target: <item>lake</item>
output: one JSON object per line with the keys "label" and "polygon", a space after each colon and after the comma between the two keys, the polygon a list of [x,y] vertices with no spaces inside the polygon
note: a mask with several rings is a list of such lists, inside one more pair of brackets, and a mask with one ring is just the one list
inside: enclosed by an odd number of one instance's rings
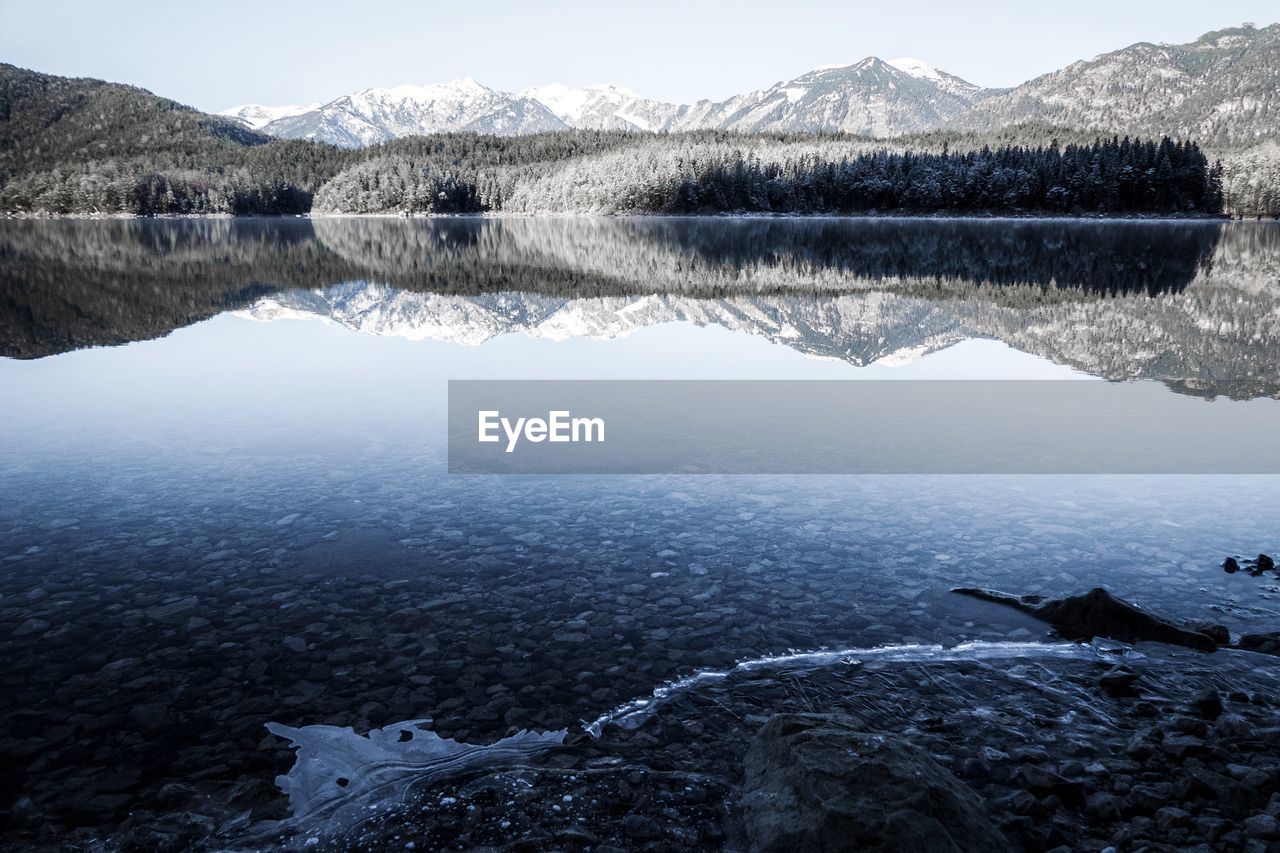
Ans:
{"label": "lake", "polygon": [[[1276,550],[1280,476],[808,475],[461,476],[447,474],[446,382],[459,379],[1110,380],[1125,394],[1178,395],[1229,413],[1280,405],[1280,223],[987,220],[715,219],[323,219],[0,221],[0,653],[5,661],[2,787],[11,844],[100,839],[146,846],[311,844],[582,844],[571,833],[687,848],[734,846],[731,802],[740,747],[773,709],[850,709],[965,760],[934,718],[1007,755],[1035,747],[1057,758],[1067,740],[1100,751],[1138,725],[1080,687],[1111,655],[1144,662],[1169,703],[1208,682],[1249,696],[1277,686],[1258,655],[1066,644],[1020,612],[953,596],[958,585],[1061,597],[1100,586],[1163,615],[1222,623],[1235,635],[1280,628],[1280,590],[1273,577],[1223,573],[1224,556]],[[440,753],[391,761],[405,771],[368,786],[368,741],[306,741],[292,808],[274,780],[295,764],[290,742],[264,727],[351,726],[357,734],[409,720],[428,738],[487,745],[518,732],[568,732],[569,747],[476,751],[459,774],[439,770]]]}

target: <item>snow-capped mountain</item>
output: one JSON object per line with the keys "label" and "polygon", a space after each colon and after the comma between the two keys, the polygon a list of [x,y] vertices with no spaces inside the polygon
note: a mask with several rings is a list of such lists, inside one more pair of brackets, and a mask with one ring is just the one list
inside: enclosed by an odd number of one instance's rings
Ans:
{"label": "snow-capped mountain", "polygon": [[303,113],[319,108],[320,104],[278,106],[274,107],[257,104],[247,104],[229,108],[217,114],[238,119],[253,129],[259,129],[276,120]]}
{"label": "snow-capped mountain", "polygon": [[308,111],[279,118],[263,126],[262,131],[278,137],[315,139],[346,147],[362,147],[402,136],[444,132],[473,132],[509,135],[564,129],[566,125],[541,103],[530,98],[497,91],[466,78],[439,85],[417,86],[406,85],[387,89],[374,88],[338,98]]}
{"label": "snow-capped mountain", "polygon": [[917,78],[930,80],[945,91],[965,97],[971,97],[981,91],[980,87],[952,74],[937,68],[920,59],[909,57],[902,57],[897,59],[890,60],[886,63],[898,70]]}
{"label": "snow-capped mountain", "polygon": [[885,136],[931,129],[966,111],[985,90],[918,60],[906,59],[888,63],[873,56],[856,63],[818,67],[790,81],[721,101],[704,100],[682,106],[644,98],[623,87],[604,84],[577,89],[553,83],[514,94],[491,89],[469,78],[440,85],[370,89],[309,108],[245,106],[225,111],[276,137],[315,139],[349,147],[363,146],[406,135],[460,130],[513,135],[574,127],[658,132],[703,129],[788,132],[832,130]]}
{"label": "snow-capped mountain", "polygon": [[702,101],[680,111],[668,129],[681,130],[709,127],[743,131],[793,132],[834,131],[880,136],[889,136],[932,129],[966,112],[983,92],[979,87],[913,59],[902,68],[873,56],[852,64],[819,66],[792,80],[778,83],[766,90],[742,95],[717,103]]}
{"label": "snow-capped mountain", "polygon": [[987,130],[1027,121],[1144,135],[1176,134],[1219,145],[1247,145],[1275,136],[1280,125],[1280,23],[1263,28],[1248,25],[1208,33],[1191,43],[1181,45],[1142,43],[1076,63],[984,100],[955,124]]}
{"label": "snow-capped mountain", "polygon": [[623,87],[610,85],[598,85],[575,89],[556,83],[526,90],[522,94],[538,101],[546,106],[568,126],[578,128],[656,131],[667,129],[681,106],[644,98]]}
{"label": "snow-capped mountain", "polygon": [[1189,136],[1219,146],[1249,146],[1274,136],[1280,124],[1280,23],[1263,28],[1248,25],[1209,33],[1184,45],[1141,43],[1074,64],[1008,90],[986,90],[916,58],[885,61],[872,56],[855,63],[818,66],[795,78],[720,101],[704,100],[682,105],[653,100],[614,84],[574,88],[553,83],[514,94],[491,89],[469,79],[438,85],[371,89],[308,108],[246,105],[223,112],[275,136],[312,138],[358,147],[404,135],[448,131],[520,134],[571,127],[659,132],[705,129],[776,132],[836,131],[890,137],[945,127],[990,130],[1031,122],[1118,133]]}

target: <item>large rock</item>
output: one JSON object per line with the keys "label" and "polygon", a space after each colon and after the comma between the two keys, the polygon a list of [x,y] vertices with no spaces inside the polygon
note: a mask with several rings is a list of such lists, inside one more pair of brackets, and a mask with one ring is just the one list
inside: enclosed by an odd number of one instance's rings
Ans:
{"label": "large rock", "polygon": [[1038,595],[1018,596],[977,588],[961,588],[953,591],[961,594],[1014,607],[1048,623],[1064,638],[1075,640],[1089,640],[1095,637],[1105,637],[1125,642],[1153,641],[1189,647],[1203,651],[1214,651],[1219,644],[1213,637],[1226,638],[1226,629],[1219,626],[1184,625],[1146,612],[1136,606],[1115,597],[1103,588],[1096,588],[1086,594],[1059,599],[1046,599]]}
{"label": "large rock", "polygon": [[1262,653],[1280,655],[1280,632],[1249,634],[1242,636],[1239,641],[1239,648]]}
{"label": "large rock", "polygon": [[1011,849],[1007,840],[987,818],[981,798],[919,748],[896,738],[861,730],[855,720],[837,715],[783,714],[772,717],[757,735],[745,759],[745,792],[739,804],[752,850],[798,852],[847,850],[890,851],[1003,851]]}

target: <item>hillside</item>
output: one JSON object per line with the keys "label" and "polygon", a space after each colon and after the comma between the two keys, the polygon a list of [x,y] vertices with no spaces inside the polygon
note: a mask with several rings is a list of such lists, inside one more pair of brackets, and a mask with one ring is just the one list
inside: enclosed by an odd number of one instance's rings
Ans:
{"label": "hillside", "polygon": [[1138,135],[1166,134],[1195,139],[1218,150],[1243,148],[1280,135],[1280,23],[1263,28],[1245,26],[1208,33],[1191,43],[1179,45],[1140,43],[1043,75],[1002,94],[983,99],[952,123],[956,126],[984,130],[1030,121]]}
{"label": "hillside", "polygon": [[241,121],[209,115],[135,87],[89,79],[63,78],[0,64],[0,212],[103,214],[219,213],[248,214],[301,213],[310,209],[313,190],[346,165],[339,151],[328,146],[277,140],[249,129]]}
{"label": "hillside", "polygon": [[139,88],[92,79],[56,77],[0,63],[0,176],[47,169],[72,163],[116,157],[163,154],[174,160],[197,162],[226,151],[265,144],[271,138],[248,129],[233,119],[209,115]]}

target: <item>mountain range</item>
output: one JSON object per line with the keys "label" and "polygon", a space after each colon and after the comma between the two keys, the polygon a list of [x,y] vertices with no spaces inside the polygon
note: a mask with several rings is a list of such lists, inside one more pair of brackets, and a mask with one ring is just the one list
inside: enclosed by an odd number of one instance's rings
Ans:
{"label": "mountain range", "polygon": [[519,134],[571,128],[614,129],[652,132],[716,129],[750,132],[834,131],[881,137],[918,133],[943,128],[987,130],[1030,122],[1119,133],[1190,136],[1218,146],[1247,147],[1275,135],[1280,123],[1280,23],[1261,28],[1249,24],[1213,32],[1185,45],[1140,43],[1073,64],[1008,90],[986,89],[917,59],[882,60],[872,56],[851,64],[818,66],[793,79],[725,99],[676,104],[645,98],[621,86],[603,85],[575,88],[554,84],[512,93],[491,89],[469,78],[437,85],[369,89],[310,106],[269,107],[251,103],[222,112],[275,137],[315,139],[349,147],[364,146],[407,135],[450,131]]}

